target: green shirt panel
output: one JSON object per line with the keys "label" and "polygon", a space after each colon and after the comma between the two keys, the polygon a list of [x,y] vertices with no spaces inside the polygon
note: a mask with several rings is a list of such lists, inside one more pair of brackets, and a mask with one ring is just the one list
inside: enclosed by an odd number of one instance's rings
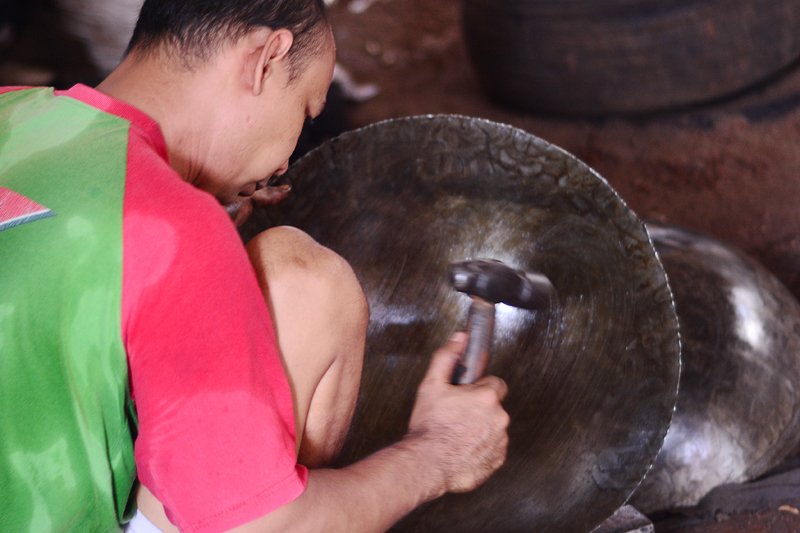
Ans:
{"label": "green shirt panel", "polygon": [[122,220],[129,123],[71,98],[54,96],[51,89],[33,89],[0,94],[0,185],[51,209],[56,215],[0,231],[0,424],[0,531],[67,531],[96,532],[119,531],[119,523],[130,515],[135,474],[133,447],[136,423],[129,394],[127,364],[120,328],[122,279]]}

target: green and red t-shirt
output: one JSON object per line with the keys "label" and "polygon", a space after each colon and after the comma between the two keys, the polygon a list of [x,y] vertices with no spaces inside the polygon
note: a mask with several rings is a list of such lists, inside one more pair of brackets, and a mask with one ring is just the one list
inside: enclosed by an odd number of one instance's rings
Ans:
{"label": "green and red t-shirt", "polygon": [[268,311],[243,245],[227,214],[213,197],[183,181],[169,166],[166,147],[158,125],[141,111],[81,84],[65,92],[48,89],[6,89],[0,96],[0,487],[0,531],[114,531],[131,513],[135,475],[163,502],[170,518],[183,532],[220,532],[257,518],[297,497],[304,490],[308,472],[296,463],[292,397],[280,360]]}

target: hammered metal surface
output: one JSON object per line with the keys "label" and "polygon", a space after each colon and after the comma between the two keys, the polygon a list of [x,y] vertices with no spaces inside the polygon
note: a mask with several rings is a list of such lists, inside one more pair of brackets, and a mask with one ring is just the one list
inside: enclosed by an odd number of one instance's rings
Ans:
{"label": "hammered metal surface", "polygon": [[735,483],[753,479],[775,466],[794,452],[800,440],[800,307],[790,292],[760,264],[710,237],[653,222],[646,224],[668,276],[674,295],[681,330],[683,371],[680,380],[680,390],[673,422],[657,460],[631,501],[644,512],[694,505],[713,488],[724,483]]}
{"label": "hammered metal surface", "polygon": [[534,136],[505,125],[457,116],[429,116],[387,121],[345,134],[300,159],[285,177],[294,185],[291,198],[258,215],[243,236],[280,223],[299,227],[349,260],[362,284],[371,309],[363,378],[356,415],[339,464],[349,464],[403,436],[417,388],[433,351],[464,324],[470,298],[449,288],[445,273],[450,262],[480,258],[499,259],[511,267],[543,272],[558,291],[549,308],[533,312],[498,305],[493,359],[486,370],[505,379],[510,389],[504,404],[511,417],[509,454],[506,464],[483,486],[469,494],[450,494],[421,507],[398,524],[393,531],[462,532],[588,532],[614,513],[635,489],[661,448],[675,405],[680,363],[677,324],[669,286],[643,225],[602,178],[572,156]]}

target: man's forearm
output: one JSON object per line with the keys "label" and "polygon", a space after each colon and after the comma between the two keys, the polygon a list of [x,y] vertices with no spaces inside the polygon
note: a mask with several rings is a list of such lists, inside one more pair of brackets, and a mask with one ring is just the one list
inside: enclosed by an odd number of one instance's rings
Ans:
{"label": "man's forearm", "polygon": [[500,403],[508,391],[505,383],[497,377],[488,376],[471,385],[454,386],[450,384],[450,377],[466,342],[466,336],[457,334],[442,348],[435,353],[428,372],[418,388],[416,402],[409,421],[409,432],[403,440],[343,469],[335,470],[310,470],[307,490],[297,499],[237,531],[266,533],[271,531],[364,533],[385,531],[405,515],[421,504],[450,491],[469,491],[481,484],[504,462],[508,443],[507,429],[509,418]]}
{"label": "man's forearm", "polygon": [[425,437],[411,436],[345,468],[310,470],[308,485],[305,492],[296,500],[251,523],[234,530],[239,533],[282,531],[303,532],[318,532],[322,531],[356,533],[385,531],[401,518],[419,505],[443,494],[446,490],[444,479],[438,468],[431,463]]}

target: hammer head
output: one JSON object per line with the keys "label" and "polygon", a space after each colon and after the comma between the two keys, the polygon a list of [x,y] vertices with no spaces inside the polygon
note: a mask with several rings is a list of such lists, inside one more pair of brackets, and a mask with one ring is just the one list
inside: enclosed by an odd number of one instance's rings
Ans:
{"label": "hammer head", "polygon": [[476,296],[493,304],[502,303],[524,309],[538,309],[548,305],[555,290],[552,284],[547,277],[541,274],[514,269],[497,260],[472,260],[452,264],[448,270],[448,278],[454,289],[472,296]]}

